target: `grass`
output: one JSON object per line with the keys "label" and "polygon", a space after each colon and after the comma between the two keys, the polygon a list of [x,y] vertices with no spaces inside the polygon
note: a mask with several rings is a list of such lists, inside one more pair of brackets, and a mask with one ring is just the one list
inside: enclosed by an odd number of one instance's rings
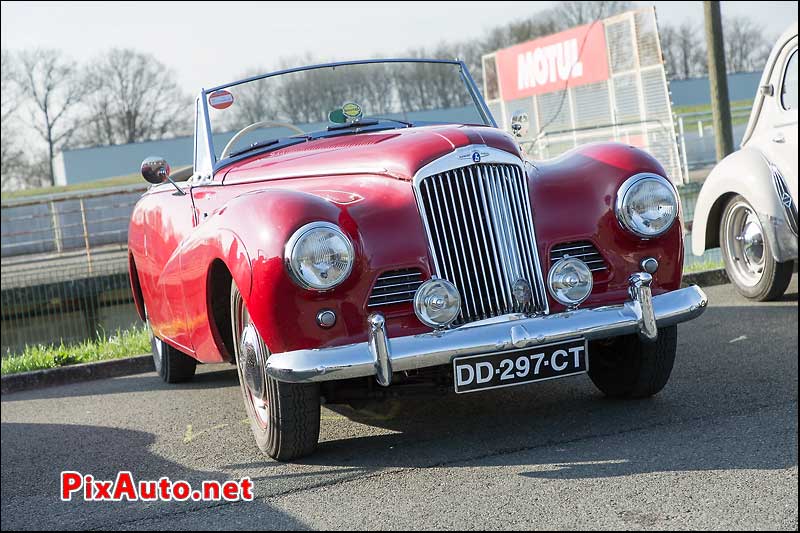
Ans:
{"label": "grass", "polygon": [[[708,117],[701,117],[704,121],[710,123],[711,117],[711,108],[709,104],[699,105],[673,106],[673,113],[677,115],[682,115],[690,113],[707,113]],[[743,107],[752,108],[753,100],[744,100],[732,101],[730,104],[731,108]],[[749,121],[749,112],[745,115],[737,115],[732,117],[732,125],[745,124]],[[697,117],[690,117],[684,120],[687,128],[694,124],[692,120],[697,120]]]}
{"label": "grass", "polygon": [[[90,190],[140,184],[144,188],[147,184],[139,172],[127,175],[108,178],[62,186],[50,186],[12,191],[2,192],[2,199],[5,200],[32,197],[67,192],[86,191]],[[191,171],[191,166],[184,166],[172,169],[171,174],[176,181],[182,181],[188,178]],[[183,174],[183,177],[176,177],[179,173]]]}
{"label": "grass", "polygon": [[123,358],[141,355],[150,352],[150,342],[149,331],[145,326],[133,328],[129,330],[120,331],[110,336],[103,335],[100,339],[85,341],[79,344],[73,345],[46,346],[42,345],[27,346],[22,353],[9,355],[2,358],[1,374],[4,375],[35,370],[54,368],[76,364]]}
{"label": "grass", "polygon": [[683,269],[684,274],[701,272],[715,270],[723,269],[725,264],[721,261],[711,261],[707,261],[695,263],[687,266]]}
{"label": "grass", "polygon": [[144,180],[139,173],[128,175],[62,186],[53,186],[25,189],[14,191],[2,192],[2,200],[53,194],[65,192],[70,192],[114,187],[118,186],[138,184],[145,184]]}

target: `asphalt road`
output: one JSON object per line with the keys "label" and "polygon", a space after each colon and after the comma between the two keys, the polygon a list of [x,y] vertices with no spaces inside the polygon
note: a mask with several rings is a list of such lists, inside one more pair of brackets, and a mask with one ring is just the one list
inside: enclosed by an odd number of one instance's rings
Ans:
{"label": "asphalt road", "polygon": [[[798,529],[797,408],[798,372],[798,276],[782,302],[755,305],[737,297],[729,285],[708,288],[711,305],[702,318],[679,327],[679,354],[671,382],[656,398],[632,402],[605,400],[585,376],[473,395],[409,401],[380,413],[324,409],[319,453],[296,464],[279,464],[260,454],[251,439],[233,370],[207,366],[191,385],[168,386],[149,374],[2,396],[2,528],[159,529],[399,528],[498,529],[621,528]],[[249,475],[255,483],[256,501],[231,503],[85,503],[59,501],[58,473],[65,469],[93,474],[96,479],[113,479],[118,470],[130,470],[137,479],[234,479]]]}

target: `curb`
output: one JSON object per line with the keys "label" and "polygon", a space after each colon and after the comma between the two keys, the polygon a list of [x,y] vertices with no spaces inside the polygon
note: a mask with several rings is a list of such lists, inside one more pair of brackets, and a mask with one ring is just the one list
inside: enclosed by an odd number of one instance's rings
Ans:
{"label": "curb", "polygon": [[[0,393],[5,394],[40,388],[100,379],[144,373],[154,371],[152,355],[143,355],[135,357],[92,363],[86,363],[55,368],[7,375],[1,377]],[[730,283],[724,269],[714,270],[694,273],[683,275],[682,286],[686,286],[694,284],[701,286],[710,286]]]}
{"label": "curb", "polygon": [[151,354],[127,358],[72,365],[48,369],[5,375],[0,380],[0,393],[4,395],[10,393],[34,389],[101,379],[144,373],[154,371],[153,360]]}
{"label": "curb", "polygon": [[725,270],[726,269],[719,269],[686,274],[682,277],[682,286],[697,285],[704,287],[731,283]]}

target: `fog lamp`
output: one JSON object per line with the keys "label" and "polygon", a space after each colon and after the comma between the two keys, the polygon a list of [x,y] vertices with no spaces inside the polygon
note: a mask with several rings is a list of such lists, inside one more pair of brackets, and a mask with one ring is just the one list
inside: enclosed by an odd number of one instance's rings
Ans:
{"label": "fog lamp", "polygon": [[592,273],[586,263],[576,258],[565,257],[554,264],[551,269],[548,276],[548,286],[551,294],[555,300],[568,307],[574,307],[580,304],[590,295],[593,285]]}
{"label": "fog lamp", "polygon": [[414,309],[417,316],[424,324],[436,328],[446,327],[456,319],[460,311],[461,299],[457,289],[453,284],[446,280],[440,279],[432,279],[425,282],[417,289],[414,299]]}

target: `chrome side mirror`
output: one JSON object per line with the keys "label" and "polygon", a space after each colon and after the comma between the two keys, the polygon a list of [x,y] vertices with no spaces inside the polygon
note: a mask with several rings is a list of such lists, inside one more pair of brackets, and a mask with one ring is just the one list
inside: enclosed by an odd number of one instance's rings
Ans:
{"label": "chrome side mirror", "polygon": [[528,114],[527,112],[518,110],[513,113],[511,121],[511,129],[514,136],[518,138],[522,138],[528,135],[530,123]]}
{"label": "chrome side mirror", "polygon": [[170,176],[170,169],[169,165],[163,157],[151,156],[144,160],[141,165],[141,173],[145,180],[153,184],[160,184],[168,180]]}
{"label": "chrome side mirror", "polygon": [[172,194],[179,196],[187,194],[170,178],[170,166],[163,157],[152,156],[145,159],[141,165],[141,173],[145,180],[156,185],[169,181],[175,188],[177,192]]}

